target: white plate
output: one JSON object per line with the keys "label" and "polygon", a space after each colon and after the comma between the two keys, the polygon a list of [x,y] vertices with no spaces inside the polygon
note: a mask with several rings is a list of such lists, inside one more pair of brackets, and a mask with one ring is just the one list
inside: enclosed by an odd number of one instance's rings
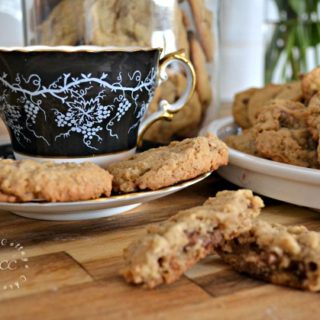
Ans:
{"label": "white plate", "polygon": [[186,181],[176,185],[155,191],[146,191],[128,194],[124,195],[112,196],[108,198],[101,198],[93,200],[73,202],[53,202],[55,203],[43,202],[11,203],[0,202],[0,210],[8,211],[24,217],[42,220],[55,220],[59,221],[91,219],[105,217],[118,214],[132,209],[143,203],[163,197],[188,187],[204,179],[212,173],[208,172],[191,180]]}
{"label": "white plate", "polygon": [[[249,155],[239,151],[229,148],[229,165],[218,170],[218,173],[227,180],[239,186],[250,189],[260,194],[279,200],[294,204],[308,207],[316,209],[320,209],[320,170],[300,167],[281,163]],[[223,139],[229,135],[237,133],[239,129],[233,121],[233,117],[226,117],[212,122],[205,130],[214,134]]]}

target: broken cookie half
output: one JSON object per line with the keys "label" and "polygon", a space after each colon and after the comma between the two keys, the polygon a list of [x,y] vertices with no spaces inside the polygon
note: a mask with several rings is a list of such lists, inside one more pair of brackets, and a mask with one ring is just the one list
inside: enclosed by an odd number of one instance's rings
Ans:
{"label": "broken cookie half", "polygon": [[303,226],[290,226],[288,227],[276,224],[272,224],[259,220],[254,222],[250,230],[226,242],[220,247],[216,248],[217,253],[221,256],[223,260],[232,266],[236,270],[248,274],[253,277],[273,283],[311,291],[320,291],[320,234],[309,230]]}
{"label": "broken cookie half", "polygon": [[163,283],[171,283],[178,279],[182,274],[201,259],[212,253],[217,246],[221,246],[225,241],[230,240],[242,233],[248,231],[252,226],[252,219],[259,215],[260,210],[263,206],[263,202],[259,197],[253,196],[252,192],[248,190],[241,190],[237,191],[224,191],[217,193],[216,198],[209,198],[203,205],[179,212],[168,220],[158,225],[149,228],[147,235],[136,241],[127,248],[124,253],[125,266],[121,273],[128,283],[141,284],[147,287],[152,288]]}

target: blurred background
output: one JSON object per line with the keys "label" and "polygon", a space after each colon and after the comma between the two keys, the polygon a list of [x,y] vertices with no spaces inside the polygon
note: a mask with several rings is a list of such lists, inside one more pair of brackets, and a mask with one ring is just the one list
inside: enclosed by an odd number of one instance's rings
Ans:
{"label": "blurred background", "polygon": [[[223,103],[232,101],[234,94],[250,87],[260,87],[269,82],[283,83],[298,78],[301,73],[310,70],[320,63],[320,37],[319,0],[152,0],[129,1],[125,0],[56,0],[0,0],[0,46],[17,46],[25,44],[47,44],[51,45],[64,44],[74,45],[83,44],[112,45],[124,45],[128,43],[135,45],[149,45],[165,47],[165,54],[180,48],[186,48],[187,54],[195,65],[199,83],[195,97],[190,103],[190,107],[177,115],[172,124],[158,122],[149,133],[149,139],[154,140],[161,139],[165,142],[175,137],[185,137],[194,135],[201,125],[206,124],[217,116]],[[174,100],[183,90],[184,78],[173,74],[170,80],[156,96],[154,104],[150,109],[155,107],[159,99],[163,97]],[[118,30],[108,33],[108,24],[104,22],[112,18],[112,10],[119,10]],[[80,18],[83,14],[84,26],[80,26],[72,35],[66,26],[75,25]],[[94,24],[96,19],[100,19],[101,30],[97,33]],[[75,3],[80,4],[81,12],[74,8]],[[25,14],[25,29],[23,25],[23,6]],[[140,34],[150,38],[145,42]],[[205,27],[210,28],[210,33],[206,33]],[[137,6],[142,5],[144,14]],[[75,33],[84,33],[77,38]],[[131,30],[133,26],[138,26],[136,30]],[[105,18],[103,12],[110,15]],[[148,22],[151,28],[145,28]],[[150,29],[153,35],[148,37]]]}
{"label": "blurred background", "polygon": [[[234,93],[249,86],[261,86],[263,82],[263,35],[264,12],[265,0],[221,0],[220,5],[220,59],[219,63],[220,77],[220,89],[218,94],[222,101],[231,101]],[[23,30],[21,0],[0,0],[0,35],[0,46],[18,46],[23,44]]]}

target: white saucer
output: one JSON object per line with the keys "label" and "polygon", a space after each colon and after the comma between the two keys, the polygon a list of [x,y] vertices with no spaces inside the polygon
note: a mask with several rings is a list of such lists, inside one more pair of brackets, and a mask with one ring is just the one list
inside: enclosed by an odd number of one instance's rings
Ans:
{"label": "white saucer", "polygon": [[[227,180],[239,186],[250,189],[260,194],[279,200],[294,204],[308,207],[319,210],[320,208],[320,170],[301,167],[277,162],[249,155],[239,151],[229,148],[229,165],[219,169],[218,173]],[[205,132],[210,132],[216,135],[223,140],[229,135],[238,133],[239,129],[234,122],[232,117],[226,117],[212,122],[205,130]]]}
{"label": "white saucer", "polygon": [[11,203],[0,202],[0,210],[12,212],[17,215],[29,218],[43,220],[53,220],[60,221],[93,219],[115,215],[132,209],[143,203],[163,197],[188,187],[204,179],[212,173],[208,172],[191,180],[186,181],[176,185],[155,191],[145,191],[123,195],[113,196],[106,198],[101,198],[87,201],[71,202],[53,202],[55,203],[43,202]]}

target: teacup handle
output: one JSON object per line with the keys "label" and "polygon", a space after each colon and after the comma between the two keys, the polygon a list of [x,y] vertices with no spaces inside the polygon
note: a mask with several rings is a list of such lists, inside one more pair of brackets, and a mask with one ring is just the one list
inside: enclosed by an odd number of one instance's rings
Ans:
{"label": "teacup handle", "polygon": [[168,79],[168,75],[166,70],[168,66],[173,62],[178,62],[184,69],[186,73],[187,79],[187,83],[186,88],[184,92],[178,100],[171,104],[165,100],[161,100],[159,104],[158,110],[150,115],[145,119],[144,119],[139,128],[138,135],[137,146],[141,145],[143,136],[149,127],[155,122],[161,119],[165,119],[169,121],[173,118],[174,114],[180,111],[189,101],[194,92],[196,79],[195,71],[193,66],[189,60],[185,56],[184,50],[179,50],[179,51],[171,53],[167,55],[160,60],[159,69],[159,85]]}

